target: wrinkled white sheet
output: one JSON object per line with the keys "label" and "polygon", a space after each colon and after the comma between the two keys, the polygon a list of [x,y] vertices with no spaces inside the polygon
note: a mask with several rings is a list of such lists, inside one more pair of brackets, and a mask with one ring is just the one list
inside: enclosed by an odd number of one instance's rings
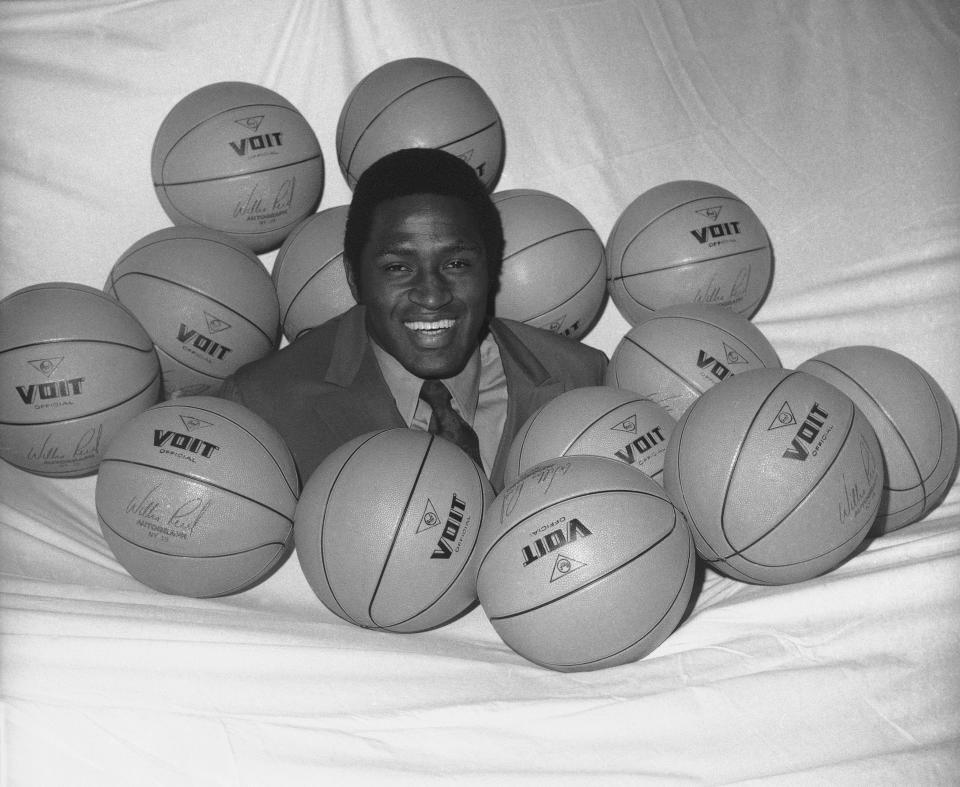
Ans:
{"label": "wrinkled white sheet", "polygon": [[[342,0],[58,2],[0,2],[0,297],[31,283],[65,279],[100,287],[116,258],[139,237],[170,224],[151,189],[149,154],[156,128],[174,102],[199,86],[224,79],[260,83],[288,97],[312,123],[325,153],[327,177],[321,208],[346,203],[350,194],[337,168],[333,137],[342,102],[359,79],[386,60],[418,55],[452,62],[476,78],[498,106],[507,132],[507,163],[497,188],[534,188],[560,195],[582,211],[604,239],[628,202],[657,183],[686,178],[719,183],[749,203],[767,227],[777,258],[770,296],[754,318],[789,367],[835,345],[878,344],[910,356],[936,377],[956,409],[960,403],[960,15],[953,2],[703,2]],[[94,478],[53,481],[0,466],[0,784],[227,785],[460,781],[466,783],[623,781],[944,784],[960,780],[960,493],[955,483],[945,502],[922,522],[869,543],[863,552],[824,578],[786,587],[754,587],[706,571],[691,617],[657,650],[638,663],[593,673],[555,674],[526,662],[503,645],[479,609],[447,627],[418,636],[377,634],[350,627],[318,604],[294,559],[265,583],[241,595],[209,601],[163,596],[133,581],[117,563],[100,535],[93,504]],[[611,303],[586,341],[611,353],[628,326]]]}

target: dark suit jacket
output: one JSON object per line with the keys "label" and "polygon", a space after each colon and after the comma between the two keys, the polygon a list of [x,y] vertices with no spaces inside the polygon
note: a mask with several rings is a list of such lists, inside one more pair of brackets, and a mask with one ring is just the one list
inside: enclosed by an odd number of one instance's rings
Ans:
{"label": "dark suit jacket", "polygon": [[[294,456],[304,484],[326,455],[352,438],[369,431],[406,426],[381,372],[366,332],[364,306],[357,306],[311,331],[276,353],[242,367],[224,383],[221,395],[249,407],[275,427],[285,439]],[[569,389],[603,384],[607,360],[602,352],[569,338],[513,321],[492,319],[490,328],[499,348],[507,384],[508,402],[505,426],[490,481],[498,492],[503,485],[504,464],[512,439],[528,417],[543,404]]]}

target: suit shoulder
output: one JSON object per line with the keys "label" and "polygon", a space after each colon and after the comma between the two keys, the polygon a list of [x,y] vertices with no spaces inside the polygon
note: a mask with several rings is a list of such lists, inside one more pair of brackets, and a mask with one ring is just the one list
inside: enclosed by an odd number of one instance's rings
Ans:
{"label": "suit shoulder", "polygon": [[606,355],[600,350],[585,344],[576,339],[554,333],[548,330],[501,317],[500,322],[507,327],[528,347],[533,350],[543,349],[560,353],[573,357],[588,359],[595,361],[601,358],[606,360]]}
{"label": "suit shoulder", "polygon": [[597,385],[602,383],[608,362],[607,356],[600,350],[585,344],[576,339],[557,334],[547,330],[508,319],[499,319],[500,326],[508,330],[536,357],[537,361],[549,370],[551,374],[572,380],[578,385]]}
{"label": "suit shoulder", "polygon": [[243,393],[245,397],[268,397],[275,394],[278,382],[282,381],[288,385],[295,385],[298,380],[304,381],[322,379],[322,374],[331,361],[337,322],[336,318],[303,334],[289,344],[243,366],[226,380],[231,390]]}

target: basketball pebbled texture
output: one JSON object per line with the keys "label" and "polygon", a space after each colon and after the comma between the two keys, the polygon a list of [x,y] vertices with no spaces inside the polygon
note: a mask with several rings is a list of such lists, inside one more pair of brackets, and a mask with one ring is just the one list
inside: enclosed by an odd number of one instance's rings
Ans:
{"label": "basketball pebbled texture", "polygon": [[96,484],[96,507],[103,535],[117,559],[135,579],[161,592],[196,597],[220,596],[246,590],[271,575],[288,556],[293,546],[293,518],[300,486],[293,458],[279,434],[256,414],[235,402],[211,397],[183,397],[155,405],[127,423],[107,449]]}
{"label": "basketball pebbled texture", "polygon": [[633,325],[653,311],[678,303],[695,302],[722,305],[749,318],[757,311],[768,291],[773,271],[773,257],[769,237],[753,210],[733,193],[715,184],[691,180],[678,180],[658,185],[641,194],[625,208],[615,223],[606,243],[607,283],[611,297],[620,312]]}
{"label": "basketball pebbled texture", "polygon": [[775,349],[755,324],[725,307],[709,304],[690,303],[665,307],[646,317],[628,331],[614,350],[605,377],[606,384],[635,391],[665,407],[677,419],[703,392],[720,382],[743,372],[761,368],[780,368],[781,364]]}
{"label": "basketball pebbled texture", "polygon": [[277,254],[271,274],[277,292],[283,333],[290,342],[307,331],[346,311],[356,303],[346,277],[343,242],[349,205],[329,207],[302,221],[286,239]]}
{"label": "basketball pebbled texture", "polygon": [[73,282],[48,282],[21,288],[0,301],[0,407],[0,457],[23,470],[50,477],[78,477],[95,471],[110,440],[125,422],[157,401],[161,391],[160,363],[149,335],[129,310],[95,288]]}
{"label": "basketball pebbled texture", "polygon": [[622,463],[599,456],[579,455],[537,464],[497,496],[485,514],[479,547],[477,590],[482,608],[505,643],[525,658],[544,667],[561,671],[595,670],[640,659],[660,645],[677,627],[691,596],[696,556],[689,530],[681,514],[658,485],[642,473]]}
{"label": "basketball pebbled texture", "polygon": [[504,485],[508,486],[536,464],[569,455],[589,454],[603,456],[623,462],[659,481],[667,442],[676,422],[664,408],[633,392],[608,386],[588,386],[568,391],[546,403],[533,413],[521,427],[511,444],[504,471]]}
{"label": "basketball pebbled texture", "polygon": [[664,462],[664,487],[673,502],[683,511],[692,530],[698,553],[714,568],[734,578],[760,584],[785,584],[810,579],[836,567],[861,544],[876,516],[882,485],[882,457],[875,431],[849,397],[831,385],[807,373],[780,369],[762,369],[746,372],[708,390],[684,413],[670,438]]}
{"label": "basketball pebbled texture", "polygon": [[155,191],[164,210],[176,225],[199,225],[227,233],[258,254],[278,247],[297,223],[315,211],[323,191],[324,167],[321,147],[308,121],[286,98],[263,86],[242,82],[218,82],[199,88],[178,101],[162,121],[155,137],[151,155],[151,170]]}
{"label": "basketball pebbled texture", "polygon": [[505,242],[500,284],[495,300],[495,314],[574,338],[579,338],[593,326],[599,316],[606,294],[604,249],[603,242],[584,215],[566,200],[546,192],[529,189],[510,189],[494,193],[491,197],[501,216]]}
{"label": "basketball pebbled texture", "polygon": [[341,109],[336,132],[336,146],[339,166],[348,185],[352,190],[364,169],[387,154],[401,149],[421,147],[442,149],[463,159],[472,166],[488,189],[493,188],[502,170],[505,152],[503,126],[497,109],[480,85],[465,72],[445,62],[426,58],[403,58],[386,63],[369,73],[354,87]]}
{"label": "basketball pebbled texture", "polygon": [[884,459],[884,484],[874,532],[880,534],[901,528],[918,520],[931,511],[945,495],[957,465],[958,453],[958,431],[956,415],[946,395],[933,377],[912,360],[892,350],[870,346],[850,346],[829,350],[803,362],[797,369],[824,379],[850,396],[876,431]]}
{"label": "basketball pebbled texture", "polygon": [[270,353],[277,345],[280,337],[279,308],[275,287],[263,264],[253,252],[224,234],[204,228],[175,226],[149,233],[125,251],[111,269],[104,290],[130,309],[154,340],[163,370],[164,395],[216,395],[224,379],[243,365]]}
{"label": "basketball pebbled texture", "polygon": [[401,633],[422,631],[444,625],[472,607],[476,601],[474,551],[483,513],[493,496],[489,482],[470,458],[454,444],[423,431],[403,428],[371,432],[350,440],[325,458],[306,482],[295,516],[295,541],[300,564],[310,586],[329,611],[358,626]]}

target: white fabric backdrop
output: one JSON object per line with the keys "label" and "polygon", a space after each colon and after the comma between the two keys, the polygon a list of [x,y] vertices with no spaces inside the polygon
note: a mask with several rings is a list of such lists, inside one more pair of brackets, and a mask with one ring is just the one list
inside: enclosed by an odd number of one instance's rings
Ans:
{"label": "white fabric backdrop", "polygon": [[[507,132],[507,162],[497,189],[534,187],[577,205],[604,239],[624,206],[661,181],[689,178],[722,184],[750,204],[769,230],[776,257],[774,286],[755,319],[789,368],[824,349],[849,344],[878,344],[905,354],[934,374],[956,409],[960,400],[960,12],[953,2],[726,2],[342,0],[58,2],[0,2],[0,298],[27,284],[64,279],[101,287],[116,258],[139,237],[169,224],[152,190],[148,157],[156,129],[176,100],[202,85],[227,79],[260,83],[288,97],[312,123],[324,151],[328,175],[321,208],[349,201],[333,148],[341,104],[358,79],[388,60],[419,55],[451,62],[477,79],[498,106]],[[100,535],[93,504],[94,478],[52,481],[0,465],[0,784],[308,784],[320,776],[351,783],[373,778],[417,785],[434,780],[576,783],[587,781],[947,783],[960,778],[960,494],[955,483],[946,501],[922,522],[869,543],[864,552],[822,579],[780,588],[752,587],[707,572],[691,617],[655,652],[637,664],[593,673],[560,675],[532,666],[503,645],[479,609],[448,627],[420,636],[381,635],[349,627],[319,605],[293,558],[269,581],[242,595],[209,601],[162,596],[136,583],[116,562]],[[610,353],[628,326],[611,304],[585,341]]]}

